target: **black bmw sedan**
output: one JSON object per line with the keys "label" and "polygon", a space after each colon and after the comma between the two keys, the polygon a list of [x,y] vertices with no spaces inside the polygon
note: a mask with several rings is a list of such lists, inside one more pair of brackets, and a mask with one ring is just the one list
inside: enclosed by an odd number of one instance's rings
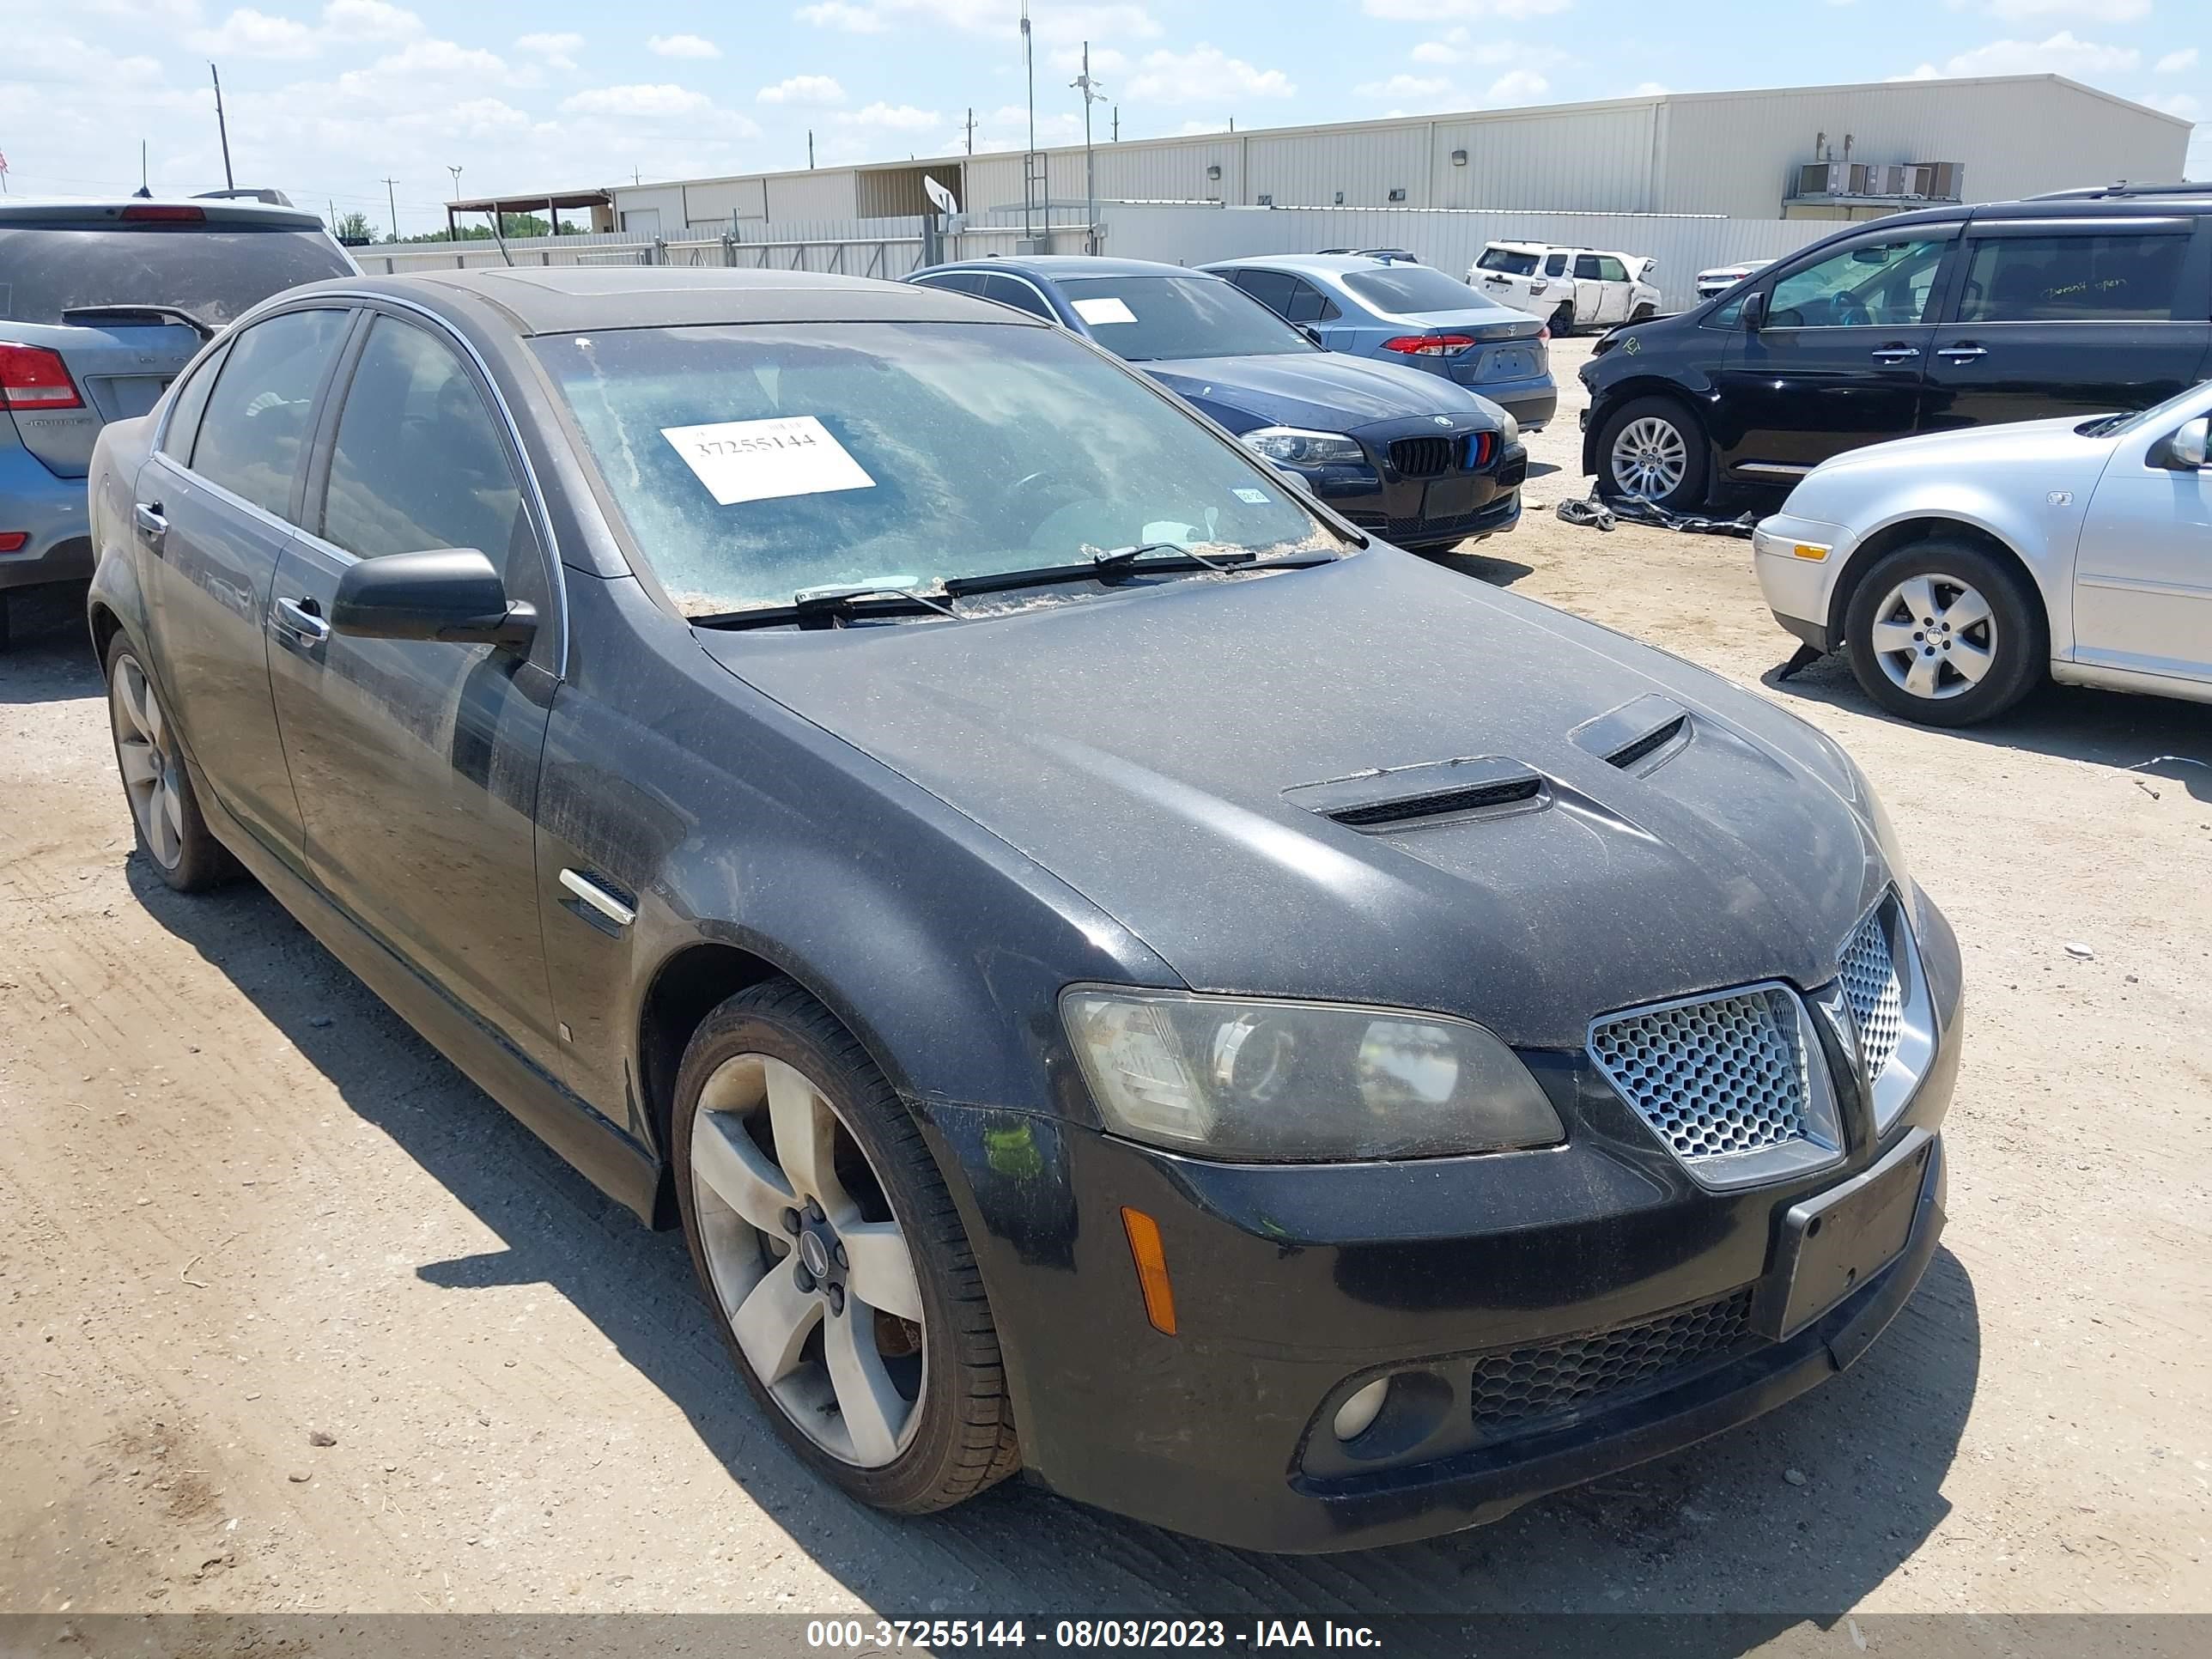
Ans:
{"label": "black bmw sedan", "polygon": [[1943,1224],[1942,1123],[1959,1060],[1960,958],[1859,771],[1833,743],[1761,700],[1668,656],[1373,542],[1173,397],[1072,333],[960,294],[793,273],[520,269],[325,283],[264,302],[204,350],[149,416],[107,427],[91,467],[92,633],[106,668],[117,760],[144,858],[182,890],[247,872],[469,1075],[647,1224],[681,1228],[744,1384],[799,1456],[855,1498],[904,1513],[947,1506],[1009,1475],[1166,1526],[1260,1549],[1345,1549],[1457,1528],[1748,1419],[1852,1363],[1912,1293]]}

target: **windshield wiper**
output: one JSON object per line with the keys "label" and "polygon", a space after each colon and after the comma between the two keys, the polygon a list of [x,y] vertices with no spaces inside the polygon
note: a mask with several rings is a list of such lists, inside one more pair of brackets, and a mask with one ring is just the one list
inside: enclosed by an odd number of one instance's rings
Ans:
{"label": "windshield wiper", "polygon": [[183,324],[198,334],[204,342],[214,339],[217,328],[182,307],[169,305],[132,302],[67,307],[60,312],[60,320],[66,325],[86,326],[172,322]]}
{"label": "windshield wiper", "polygon": [[854,617],[883,617],[933,613],[957,621],[966,620],[940,600],[920,591],[920,578],[902,575],[850,583],[816,586],[798,590],[789,605],[765,606],[690,618],[693,626],[732,629],[799,624],[826,618],[832,626],[842,626]]}
{"label": "windshield wiper", "polygon": [[1027,568],[946,579],[940,586],[951,598],[1023,588],[1097,580],[1109,583],[1133,574],[1201,569],[1219,573],[1251,562],[1256,556],[1244,550],[1206,556],[1177,542],[1151,542],[1103,551],[1085,546],[1081,562]]}

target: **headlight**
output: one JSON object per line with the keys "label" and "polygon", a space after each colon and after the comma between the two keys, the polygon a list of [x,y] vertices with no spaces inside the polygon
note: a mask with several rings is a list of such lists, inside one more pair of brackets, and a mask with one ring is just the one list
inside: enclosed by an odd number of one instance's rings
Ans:
{"label": "headlight", "polygon": [[1501,442],[1504,445],[1510,445],[1518,441],[1520,432],[1517,422],[1510,414],[1501,410]]}
{"label": "headlight", "polygon": [[1076,988],[1062,997],[1063,1019],[1098,1107],[1114,1132],[1169,1149],[1232,1161],[1334,1161],[1425,1157],[1551,1145],[1565,1139],[1559,1117],[1526,1068],[1500,1039],[1476,1024],[1444,1016],[1310,1003],[1271,1002],[1161,991]]}
{"label": "headlight", "polygon": [[1357,441],[1344,434],[1283,427],[1265,427],[1243,434],[1241,441],[1261,455],[1279,464],[1302,467],[1345,464],[1363,465],[1367,459]]}

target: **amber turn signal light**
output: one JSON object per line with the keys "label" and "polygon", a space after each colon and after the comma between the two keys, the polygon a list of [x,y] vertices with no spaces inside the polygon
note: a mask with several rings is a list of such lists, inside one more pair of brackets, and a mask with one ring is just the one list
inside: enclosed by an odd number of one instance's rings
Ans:
{"label": "amber turn signal light", "polygon": [[1144,1212],[1125,1206],[1121,1212],[1150,1323],[1163,1334],[1172,1335],[1177,1331],[1174,1301],[1159,1230],[1154,1219]]}

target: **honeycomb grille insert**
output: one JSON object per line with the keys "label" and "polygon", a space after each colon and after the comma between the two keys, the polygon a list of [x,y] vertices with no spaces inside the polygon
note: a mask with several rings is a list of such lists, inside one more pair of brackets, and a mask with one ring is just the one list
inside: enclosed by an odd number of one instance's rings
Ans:
{"label": "honeycomb grille insert", "polygon": [[1790,992],[1776,988],[1742,992],[1621,1016],[1593,1027],[1589,1045],[1592,1056],[1637,1112],[1686,1162],[1750,1152],[1803,1139],[1809,1081],[1796,1006]]}
{"label": "honeycomb grille insert", "polygon": [[1840,964],[1843,988],[1858,1027],[1862,1062],[1869,1079],[1881,1076],[1897,1048],[1903,1032],[1904,988],[1894,963],[1881,909],[1868,916],[1844,945]]}
{"label": "honeycomb grille insert", "polygon": [[1747,1286],[1724,1297],[1676,1310],[1650,1321],[1547,1346],[1512,1349],[1475,1358],[1470,1392],[1474,1425],[1488,1439],[1526,1431],[1540,1419],[1559,1416],[1601,1400],[1608,1402],[1648,1391],[1697,1364],[1747,1347],[1753,1340],[1748,1323],[1753,1288]]}

